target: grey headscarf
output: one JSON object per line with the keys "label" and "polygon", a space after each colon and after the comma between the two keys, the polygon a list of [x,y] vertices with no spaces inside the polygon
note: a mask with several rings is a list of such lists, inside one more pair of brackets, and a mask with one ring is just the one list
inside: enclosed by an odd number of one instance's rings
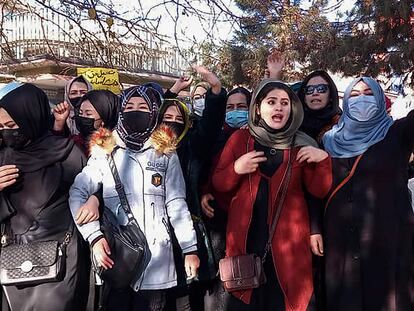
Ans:
{"label": "grey headscarf", "polygon": [[[298,130],[302,123],[304,114],[302,105],[298,97],[290,88],[287,84],[273,79],[263,79],[255,90],[253,94],[249,110],[249,119],[248,123],[250,132],[257,142],[264,146],[280,149],[287,149],[291,147],[294,139],[294,146],[311,146],[318,147],[317,143],[310,137],[304,133]],[[276,88],[286,91],[289,96],[291,103],[291,115],[286,126],[279,130],[271,131],[262,124],[265,122],[260,122],[257,114],[258,100],[258,96],[263,88],[264,88],[270,84]]]}

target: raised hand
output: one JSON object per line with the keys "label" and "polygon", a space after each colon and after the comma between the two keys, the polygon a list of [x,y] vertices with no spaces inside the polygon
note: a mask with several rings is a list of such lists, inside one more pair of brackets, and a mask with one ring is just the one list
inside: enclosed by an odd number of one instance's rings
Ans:
{"label": "raised hand", "polygon": [[267,61],[267,67],[269,78],[276,79],[280,80],[282,76],[282,71],[285,65],[285,57],[282,53],[278,52],[273,52],[268,56]]}
{"label": "raised hand", "polygon": [[193,81],[193,77],[191,76],[182,76],[176,80],[174,84],[170,89],[171,92],[177,94],[179,94],[179,92],[187,88],[191,85]]}
{"label": "raised hand", "polygon": [[70,113],[70,108],[69,104],[65,101],[65,102],[58,104],[53,110],[54,119],[55,119],[54,123],[53,130],[58,131],[63,131],[65,123]]}
{"label": "raised hand", "polygon": [[202,79],[206,82],[208,82],[211,87],[212,92],[217,95],[220,94],[221,90],[221,83],[217,76],[204,66],[193,65],[192,67],[194,71],[201,75]]}

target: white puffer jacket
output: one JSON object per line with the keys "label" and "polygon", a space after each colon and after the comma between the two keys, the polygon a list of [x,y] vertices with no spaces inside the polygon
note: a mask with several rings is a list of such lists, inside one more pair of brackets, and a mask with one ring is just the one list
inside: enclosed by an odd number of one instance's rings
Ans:
{"label": "white puffer jacket", "polygon": [[[185,185],[177,153],[173,152],[167,155],[159,153],[148,143],[141,151],[135,152],[127,148],[118,148],[113,156],[132,211],[147,239],[152,256],[151,260],[142,277],[132,288],[136,291],[140,289],[150,290],[171,288],[177,285],[177,279],[171,241],[168,228],[168,219],[173,227],[177,238],[184,254],[196,251],[196,236],[190,214],[185,199]],[[103,148],[94,148],[86,166],[76,178],[70,190],[70,197],[69,201],[72,215],[76,215],[79,208],[102,186],[104,204],[114,212],[121,224],[126,222],[127,218],[120,204],[113,177],[106,158],[108,151]],[[101,234],[99,220],[77,227],[86,241],[91,242]]]}

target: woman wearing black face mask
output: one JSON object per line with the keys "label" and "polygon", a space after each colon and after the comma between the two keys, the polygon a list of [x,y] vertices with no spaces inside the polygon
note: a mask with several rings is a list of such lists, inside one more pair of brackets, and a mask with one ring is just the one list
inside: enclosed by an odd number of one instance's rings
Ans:
{"label": "woman wearing black face mask", "polygon": [[78,115],[81,103],[81,99],[87,92],[92,90],[92,86],[83,76],[79,76],[69,81],[65,88],[64,102],[57,105],[53,112],[54,118],[53,133],[60,135],[64,134],[67,135],[74,135],[79,133],[76,127],[75,123],[74,116]]}
{"label": "woman wearing black face mask", "polygon": [[63,278],[58,281],[47,283],[41,281],[21,287],[11,285],[3,287],[12,310],[56,310],[56,305],[61,310],[84,310],[86,302],[88,286],[87,256],[74,228],[67,200],[69,187],[85,162],[83,154],[70,140],[50,134],[48,128],[51,117],[48,99],[44,92],[30,84],[22,84],[5,95],[0,101],[0,132],[3,139],[3,147],[0,152],[0,221],[8,227],[4,236],[8,243],[24,244],[54,240],[61,242],[71,234],[65,253],[65,273]]}
{"label": "woman wearing black face mask", "polygon": [[184,137],[190,127],[189,111],[186,105],[182,102],[176,99],[166,99],[163,105],[160,110],[159,117],[159,123],[164,124],[170,127],[174,132],[177,138],[178,143]]}
{"label": "woman wearing black face mask", "polygon": [[[185,268],[190,278],[197,274],[198,263],[196,239],[191,218],[185,199],[185,185],[177,154],[173,151],[159,148],[154,136],[157,125],[158,107],[161,101],[159,95],[150,88],[140,86],[125,90],[121,96],[121,109],[116,130],[112,132],[102,129],[91,136],[92,154],[85,169],[78,175],[70,192],[70,205],[74,216],[87,198],[101,187],[103,188],[103,198],[107,207],[114,211],[119,207],[119,198],[112,196],[115,190],[112,176],[107,160],[107,154],[112,154],[125,190],[132,211],[147,239],[151,253],[151,259],[141,278],[134,281],[129,288],[109,291],[106,304],[107,310],[152,310],[164,310],[166,290],[176,285],[177,281],[167,220],[171,223],[184,254]],[[81,233],[92,246],[92,251],[98,265],[105,269],[111,269],[114,263],[106,240],[102,234],[98,220],[79,227]],[[117,213],[118,220],[123,222],[124,213]]]}
{"label": "woman wearing black face mask", "polygon": [[[159,121],[160,127],[165,126],[169,127],[174,133],[178,150],[180,149],[180,142],[186,135],[190,127],[190,113],[186,105],[178,99],[165,99],[159,113]],[[167,305],[165,309],[166,311],[173,310],[182,311],[187,310],[191,310],[190,305],[187,286],[186,276],[184,268],[184,264],[180,247],[174,236],[172,240],[173,246],[174,259],[177,270],[177,286],[168,291],[167,296]]]}
{"label": "woman wearing black face mask", "polygon": [[[201,263],[198,278],[199,282],[193,282],[189,287],[191,310],[204,310],[205,304],[204,296],[211,287],[211,280],[215,278],[217,270],[215,265],[213,252],[207,230],[202,219],[202,215],[200,201],[200,186],[205,177],[208,173],[210,160],[213,156],[213,148],[221,132],[225,115],[226,97],[227,93],[225,89],[221,87],[221,83],[214,73],[202,66],[195,66],[194,68],[211,87],[205,93],[204,88],[196,87],[193,93],[194,97],[200,96],[205,98],[205,106],[202,113],[199,111],[200,116],[195,116],[192,118],[191,127],[178,145],[177,151],[186,184],[186,197],[189,209],[193,217],[198,240],[198,251]],[[181,127],[178,120],[182,119],[186,123],[183,111],[179,114],[177,109],[169,108],[171,111],[163,113],[163,123],[170,122],[174,119],[174,127]],[[184,300],[177,301],[177,309],[182,310],[188,309],[188,306]],[[176,296],[180,297],[188,293],[180,293]],[[205,307],[209,310],[214,310],[207,306]]]}
{"label": "woman wearing black face mask", "polygon": [[87,153],[87,140],[92,133],[101,127],[111,130],[116,126],[118,114],[119,97],[110,91],[104,90],[93,90],[90,91],[80,99],[81,104],[80,106],[79,115],[74,117],[75,123],[79,134],[73,136],[74,139],[83,150]]}

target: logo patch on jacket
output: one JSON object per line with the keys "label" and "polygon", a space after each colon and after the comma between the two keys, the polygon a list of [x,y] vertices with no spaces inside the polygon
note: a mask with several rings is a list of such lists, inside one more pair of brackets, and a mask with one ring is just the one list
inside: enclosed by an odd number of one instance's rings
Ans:
{"label": "logo patch on jacket", "polygon": [[166,170],[166,165],[165,163],[155,162],[148,161],[147,163],[146,170],[154,171],[158,171],[165,172]]}
{"label": "logo patch on jacket", "polygon": [[155,187],[159,187],[162,183],[162,176],[158,173],[152,175],[151,182]]}

